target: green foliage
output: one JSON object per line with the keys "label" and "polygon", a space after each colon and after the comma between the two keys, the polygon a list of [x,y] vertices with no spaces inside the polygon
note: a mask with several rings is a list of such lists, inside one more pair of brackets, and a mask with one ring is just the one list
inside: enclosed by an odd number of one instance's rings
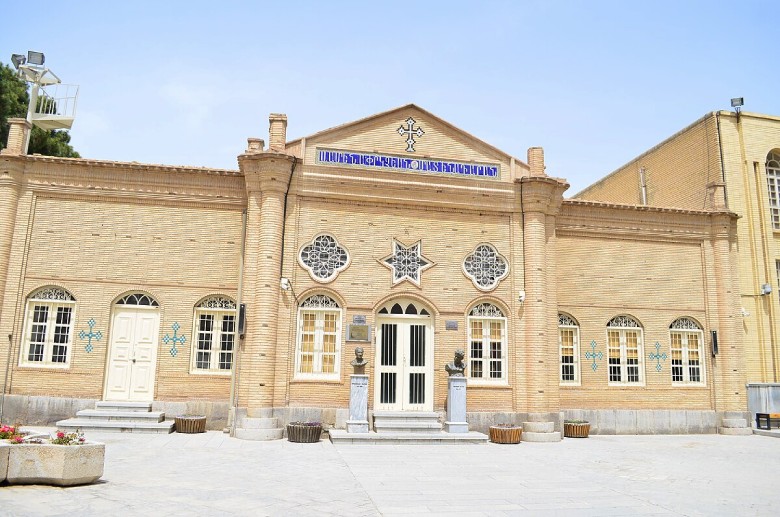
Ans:
{"label": "green foliage", "polygon": [[[0,149],[4,148],[7,143],[9,128],[7,118],[26,117],[29,100],[29,96],[26,83],[16,75],[15,69],[0,62]],[[70,145],[70,135],[65,131],[47,131],[37,127],[33,127],[30,139],[28,154],[38,153],[44,155],[51,156],[80,158],[80,156]]]}

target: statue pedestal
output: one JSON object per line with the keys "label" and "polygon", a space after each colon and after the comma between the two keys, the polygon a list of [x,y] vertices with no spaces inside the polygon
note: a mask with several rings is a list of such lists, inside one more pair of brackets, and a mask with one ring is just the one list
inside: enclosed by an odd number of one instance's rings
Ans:
{"label": "statue pedestal", "polygon": [[446,420],[444,426],[444,430],[449,433],[468,433],[468,423],[466,420],[466,389],[467,379],[464,377],[456,377],[450,376],[448,379],[448,386],[447,409]]}
{"label": "statue pedestal", "polygon": [[368,375],[364,374],[354,374],[350,376],[351,380],[351,384],[349,410],[349,419],[346,423],[346,430],[350,433],[369,433],[369,424],[367,418],[368,388]]}

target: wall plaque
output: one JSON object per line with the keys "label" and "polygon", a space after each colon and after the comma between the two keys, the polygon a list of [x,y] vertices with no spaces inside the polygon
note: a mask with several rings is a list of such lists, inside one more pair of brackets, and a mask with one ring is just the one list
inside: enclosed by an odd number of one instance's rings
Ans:
{"label": "wall plaque", "polygon": [[361,325],[365,325],[366,323],[366,316],[364,315],[353,315],[353,324]]}
{"label": "wall plaque", "polygon": [[458,330],[458,321],[456,320],[445,320],[445,329],[448,330]]}
{"label": "wall plaque", "polygon": [[351,341],[370,342],[370,326],[362,324],[349,324],[347,330],[347,341]]}

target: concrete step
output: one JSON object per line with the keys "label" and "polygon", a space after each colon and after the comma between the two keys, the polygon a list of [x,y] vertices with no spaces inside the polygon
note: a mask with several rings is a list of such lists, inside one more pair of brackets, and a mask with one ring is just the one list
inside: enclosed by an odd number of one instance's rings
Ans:
{"label": "concrete step", "polygon": [[419,421],[419,422],[397,421],[385,421],[381,422],[375,422],[375,430],[379,433],[421,433],[440,432],[442,429],[442,425],[437,422]]}
{"label": "concrete step", "polygon": [[396,421],[402,420],[405,421],[430,420],[438,420],[440,416],[438,412],[406,411],[374,411],[373,415],[375,420],[378,419],[388,419]]}
{"label": "concrete step", "polygon": [[374,432],[364,433],[349,433],[341,429],[330,429],[329,435],[331,442],[335,444],[382,444],[386,445],[411,444],[427,445],[434,444],[483,444],[488,442],[488,436],[479,432],[457,433],[434,432],[424,433],[378,433]]}
{"label": "concrete step", "polygon": [[152,402],[132,402],[110,401],[98,401],[96,404],[96,410],[117,411],[126,411],[147,412],[151,411],[152,406]]}
{"label": "concrete step", "polygon": [[283,438],[284,430],[283,428],[236,428],[235,431],[235,438],[246,440],[260,441],[277,440]]}
{"label": "concrete step", "polygon": [[97,410],[86,409],[88,410],[81,410],[76,413],[76,417],[80,419],[91,420],[126,421],[155,422],[164,422],[166,413],[158,411],[140,412],[142,411],[119,411]]}
{"label": "concrete step", "polygon": [[278,419],[274,417],[244,417],[239,423],[239,427],[246,429],[272,429],[279,428]]}
{"label": "concrete step", "polygon": [[744,427],[719,427],[719,434],[726,435],[738,436],[742,436],[753,435],[754,433],[752,428]]}
{"label": "concrete step", "polygon": [[374,414],[374,422],[373,426],[377,433],[422,433],[441,432],[442,426],[439,420],[439,414],[435,412],[409,412],[387,411],[376,411]]}
{"label": "concrete step", "polygon": [[64,430],[74,430],[78,429],[85,433],[90,432],[116,432],[139,433],[157,433],[168,434],[173,432],[175,421],[150,422],[146,422],[115,420],[111,421],[107,420],[99,420],[74,418],[57,422],[57,428]]}
{"label": "concrete step", "polygon": [[522,441],[529,442],[557,442],[561,441],[561,432],[527,432],[524,430],[522,434]]}

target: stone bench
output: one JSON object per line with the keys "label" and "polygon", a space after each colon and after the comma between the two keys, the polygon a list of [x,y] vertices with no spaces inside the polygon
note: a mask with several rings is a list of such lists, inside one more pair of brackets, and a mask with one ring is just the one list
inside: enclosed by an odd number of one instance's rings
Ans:
{"label": "stone bench", "polygon": [[[771,424],[774,423],[778,427],[780,427],[780,413],[756,413],[756,424],[758,429],[764,429],[768,430],[771,429]],[[766,426],[762,428],[762,421]]]}

